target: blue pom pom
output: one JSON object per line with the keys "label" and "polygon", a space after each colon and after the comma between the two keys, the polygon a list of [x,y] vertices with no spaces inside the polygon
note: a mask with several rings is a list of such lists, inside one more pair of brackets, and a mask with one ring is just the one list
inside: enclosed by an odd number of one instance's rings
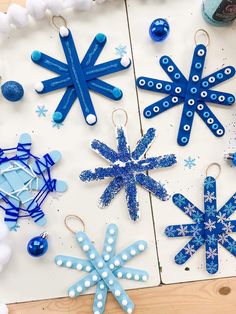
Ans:
{"label": "blue pom pom", "polygon": [[154,20],[151,25],[149,29],[149,33],[151,38],[155,41],[158,42],[162,41],[166,39],[169,33],[170,29],[168,22],[165,19],[159,18],[155,20]]}
{"label": "blue pom pom", "polygon": [[27,250],[30,255],[34,257],[39,257],[43,255],[47,252],[48,248],[48,242],[45,235],[40,235],[42,236],[39,236],[32,238],[29,242],[27,246]]}
{"label": "blue pom pom", "polygon": [[8,100],[12,102],[14,102],[18,101],[23,98],[24,93],[24,89],[23,89],[22,85],[15,81],[8,81],[2,85],[1,88],[3,96]]}

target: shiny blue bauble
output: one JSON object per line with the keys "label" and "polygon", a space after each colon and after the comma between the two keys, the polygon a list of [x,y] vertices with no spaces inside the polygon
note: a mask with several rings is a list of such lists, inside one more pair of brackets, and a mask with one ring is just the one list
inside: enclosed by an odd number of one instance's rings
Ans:
{"label": "shiny blue bauble", "polygon": [[149,33],[151,38],[155,41],[158,42],[162,41],[166,39],[169,33],[170,29],[168,22],[165,19],[159,18],[153,21],[149,29]]}
{"label": "shiny blue bauble", "polygon": [[27,250],[30,255],[34,257],[39,257],[43,255],[47,252],[48,248],[48,242],[45,235],[43,233],[42,235],[32,238],[29,242],[27,246]]}
{"label": "shiny blue bauble", "polygon": [[24,95],[24,90],[22,86],[22,85],[15,81],[6,81],[1,87],[2,93],[5,98],[9,101],[14,102],[18,101],[22,99]]}

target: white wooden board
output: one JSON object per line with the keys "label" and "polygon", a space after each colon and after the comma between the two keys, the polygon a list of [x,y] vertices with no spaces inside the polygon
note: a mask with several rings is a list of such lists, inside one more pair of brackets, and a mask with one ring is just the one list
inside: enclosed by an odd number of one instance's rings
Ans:
{"label": "white wooden board", "polygon": [[[48,220],[47,227],[40,229],[30,220],[19,220],[20,227],[16,233],[12,232],[10,236],[9,242],[13,250],[13,256],[10,262],[0,276],[0,301],[10,303],[66,296],[67,288],[78,280],[84,274],[76,271],[60,268],[54,265],[53,259],[55,255],[60,254],[83,257],[82,253],[73,237],[64,226],[64,217],[68,214],[76,214],[83,218],[88,235],[95,243],[97,248],[101,250],[107,223],[117,223],[119,227],[119,238],[117,251],[139,239],[144,239],[148,241],[149,247],[146,253],[134,259],[129,265],[139,268],[144,268],[151,274],[148,282],[143,284],[125,281],[121,283],[126,289],[141,287],[154,286],[160,283],[151,208],[148,193],[139,188],[140,207],[143,215],[136,225],[129,220],[126,206],[124,190],[119,194],[108,209],[102,210],[97,207],[97,201],[109,181],[86,184],[80,182],[79,175],[82,170],[107,164],[89,148],[90,141],[96,137],[115,149],[116,145],[114,129],[111,119],[111,114],[114,108],[121,106],[128,112],[129,120],[127,128],[132,148],[141,136],[133,68],[104,79],[121,88],[124,93],[123,99],[118,103],[112,102],[98,95],[92,95],[99,121],[95,127],[89,127],[84,123],[79,103],[75,103],[61,129],[52,128],[51,117],[64,91],[52,93],[41,97],[34,92],[34,83],[54,76],[50,72],[32,63],[30,56],[32,51],[38,49],[60,60],[65,60],[57,32],[53,29],[48,21],[41,21],[25,30],[14,31],[8,40],[1,44],[0,51],[0,72],[4,80],[12,79],[22,82],[26,92],[23,102],[16,104],[10,103],[1,98],[0,146],[4,148],[16,145],[20,133],[27,132],[32,135],[33,143],[32,151],[38,155],[42,155],[50,150],[57,149],[62,152],[63,159],[53,170],[53,175],[66,181],[70,188],[57,200],[49,196],[43,206]],[[98,62],[106,61],[117,57],[114,50],[119,44],[126,45],[130,56],[128,28],[125,7],[123,1],[115,1],[101,6],[89,12],[75,14],[70,12],[65,15],[69,27],[72,31],[81,58],[97,32],[102,32],[107,35],[108,41]],[[49,250],[46,256],[36,260],[29,256],[26,250],[26,245],[29,239],[45,230],[49,231]],[[39,118],[35,111],[38,105],[44,105],[48,110],[47,117]]]}
{"label": "white wooden board", "polygon": [[[226,65],[236,65],[234,40],[235,34],[235,25],[227,28],[216,28],[205,23],[201,15],[201,1],[197,0],[159,0],[128,0],[129,19],[134,57],[134,64],[137,77],[146,76],[169,80],[159,65],[159,60],[162,55],[169,55],[188,78],[194,47],[194,35],[197,29],[204,28],[210,34],[210,45],[208,49],[204,73],[208,75]],[[157,172],[151,176],[165,184],[171,194],[179,192],[184,195],[201,209],[203,209],[203,182],[207,166],[214,161],[222,165],[222,173],[217,182],[218,205],[219,209],[234,193],[236,188],[235,177],[235,169],[230,167],[223,159],[224,152],[234,152],[236,147],[235,126],[236,107],[222,108],[212,105],[210,107],[226,128],[226,135],[220,139],[214,137],[200,119],[196,116],[194,120],[190,143],[185,147],[178,146],[176,141],[182,109],[181,105],[166,112],[150,120],[143,118],[142,112],[145,107],[164,97],[163,95],[139,90],[138,95],[141,111],[143,129],[154,125],[158,132],[158,138],[155,145],[149,155],[153,155],[153,152],[164,153],[176,153],[179,163],[173,168]],[[174,224],[191,223],[191,220],[174,205],[171,200],[166,203],[162,203],[152,196],[153,209],[155,218],[159,258],[162,269],[161,277],[163,283],[172,283],[230,276],[236,276],[236,259],[222,247],[219,251],[219,272],[214,276],[208,275],[205,269],[205,252],[202,247],[183,267],[174,263],[173,258],[187,242],[189,238],[168,239],[164,234],[166,226]],[[150,23],[157,17],[167,18],[171,28],[170,35],[167,40],[162,43],[155,43],[150,40],[148,30]],[[235,93],[235,78],[219,86],[215,89]],[[196,160],[196,166],[190,170],[184,166],[184,160],[190,156]],[[190,268],[187,272],[184,267]],[[236,215],[231,215],[234,220]]]}

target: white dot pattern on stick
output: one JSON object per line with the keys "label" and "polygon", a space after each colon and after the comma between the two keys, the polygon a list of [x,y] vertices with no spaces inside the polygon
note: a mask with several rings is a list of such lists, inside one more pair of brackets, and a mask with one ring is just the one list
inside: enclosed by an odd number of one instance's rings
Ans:
{"label": "white dot pattern on stick", "polygon": [[[129,297],[119,282],[119,278],[139,281],[146,272],[135,269],[122,267],[124,264],[146,249],[146,242],[142,241],[138,241],[132,245],[120,252],[120,254],[115,255],[115,247],[117,236],[117,227],[113,224],[111,228],[108,226],[104,243],[102,255],[97,252],[93,244],[84,232],[79,232],[76,239],[83,238],[82,242],[78,242],[88,259],[88,260],[77,258],[61,256],[56,258],[55,261],[57,263],[61,261],[62,266],[86,271],[87,275],[74,285],[68,289],[68,296],[73,297],[78,296],[87,291],[91,287],[97,285],[96,295],[96,301],[94,302],[93,313],[104,313],[106,299],[109,289],[126,313],[129,309],[133,312],[134,305]],[[111,252],[107,255],[107,249],[108,247]]]}

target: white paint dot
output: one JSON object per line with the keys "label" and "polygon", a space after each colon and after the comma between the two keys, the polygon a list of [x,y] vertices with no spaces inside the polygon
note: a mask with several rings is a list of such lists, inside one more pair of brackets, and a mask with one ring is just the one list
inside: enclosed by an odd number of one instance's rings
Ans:
{"label": "white paint dot", "polygon": [[103,278],[107,278],[108,274],[107,272],[103,272],[102,275]]}
{"label": "white paint dot", "polygon": [[108,254],[104,256],[104,260],[107,261],[110,259],[110,254],[109,256]]}
{"label": "white paint dot", "polygon": [[83,242],[83,237],[79,237],[78,240],[80,243]]}
{"label": "white paint dot", "polygon": [[131,279],[132,277],[131,273],[127,273],[126,276],[127,279]]}
{"label": "white paint dot", "polygon": [[90,259],[95,259],[95,254],[93,253],[91,254],[90,255]]}
{"label": "white paint dot", "polygon": [[69,293],[69,297],[73,298],[74,296],[75,298],[75,291],[74,290],[70,290]]}
{"label": "white paint dot", "polygon": [[140,251],[144,251],[145,248],[143,244],[139,244],[138,248]]}
{"label": "white paint dot", "polygon": [[108,241],[109,244],[113,244],[114,240],[111,238],[109,238]]}
{"label": "white paint dot", "polygon": [[82,264],[77,264],[76,269],[78,270],[82,270],[83,267]]}
{"label": "white paint dot", "polygon": [[128,314],[131,314],[133,312],[132,308],[128,308],[127,311]]}
{"label": "white paint dot", "polygon": [[70,268],[72,266],[72,262],[71,261],[67,261],[66,263],[66,267]]}
{"label": "white paint dot", "polygon": [[105,287],[104,284],[100,284],[100,286],[99,286],[102,291]]}
{"label": "white paint dot", "polygon": [[120,296],[121,295],[121,291],[119,290],[115,290],[115,296]]}
{"label": "white paint dot", "polygon": [[95,311],[94,314],[102,314],[98,311]]}
{"label": "white paint dot", "polygon": [[109,254],[112,250],[112,247],[111,246],[108,246],[107,245],[106,250]]}
{"label": "white paint dot", "polygon": [[103,262],[100,261],[98,264],[98,268],[101,268],[99,269],[103,268],[104,265]]}
{"label": "white paint dot", "polygon": [[109,284],[112,285],[114,284],[113,280],[109,280]]}
{"label": "white paint dot", "polygon": [[93,114],[89,114],[86,118],[87,123],[90,125],[94,124],[97,120],[96,116]]}
{"label": "white paint dot", "polygon": [[123,253],[122,258],[125,262],[128,258],[129,257],[125,254],[124,255]]}
{"label": "white paint dot", "polygon": [[90,287],[90,281],[88,280],[87,281],[86,280],[84,284],[86,288]]}
{"label": "white paint dot", "polygon": [[123,299],[122,301],[122,305],[126,306],[128,303],[126,299]]}
{"label": "white paint dot", "polygon": [[90,272],[91,271],[91,267],[90,266],[86,266],[86,268],[85,268],[87,272]]}
{"label": "white paint dot", "polygon": [[115,231],[114,229],[110,229],[109,232],[111,235],[114,235]]}
{"label": "white paint dot", "polygon": [[123,275],[122,272],[118,272],[117,275],[118,278],[121,279]]}
{"label": "white paint dot", "polygon": [[93,274],[92,279],[95,283],[98,279],[98,276],[97,275],[94,275]]}
{"label": "white paint dot", "polygon": [[97,305],[98,308],[102,308],[103,304],[102,302],[98,302]]}
{"label": "white paint dot", "polygon": [[114,264],[110,264],[109,268],[112,270],[114,269]]}
{"label": "white paint dot", "polygon": [[97,297],[98,300],[102,300],[103,296],[102,298],[102,294],[98,294]]}
{"label": "white paint dot", "polygon": [[137,282],[140,278],[138,274],[137,273],[134,277],[134,278]]}
{"label": "white paint dot", "polygon": [[145,275],[143,275],[142,278],[143,281],[147,281],[147,276]]}
{"label": "white paint dot", "polygon": [[83,290],[81,286],[78,286],[76,289],[78,293],[81,293],[82,291]]}
{"label": "white paint dot", "polygon": [[131,255],[134,256],[136,255],[136,252],[133,248],[130,252]]}
{"label": "white paint dot", "polygon": [[83,248],[83,249],[85,252],[89,251],[89,246],[88,245],[84,245]]}
{"label": "white paint dot", "polygon": [[61,266],[63,264],[62,260],[57,260],[56,264],[59,266]]}
{"label": "white paint dot", "polygon": [[119,260],[115,260],[114,262],[115,266],[119,266],[120,265],[120,261]]}

